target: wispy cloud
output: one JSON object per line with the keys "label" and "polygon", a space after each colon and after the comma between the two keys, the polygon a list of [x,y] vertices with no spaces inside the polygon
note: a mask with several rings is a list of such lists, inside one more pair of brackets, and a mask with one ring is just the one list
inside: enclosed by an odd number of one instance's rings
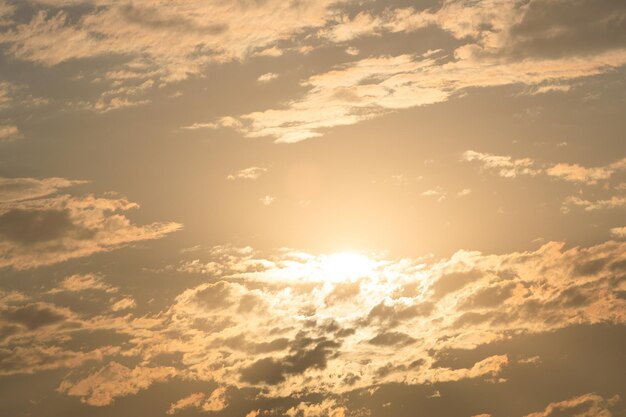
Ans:
{"label": "wispy cloud", "polygon": [[235,180],[239,179],[250,180],[255,180],[268,171],[267,168],[252,166],[254,167],[249,167],[238,171],[232,174],[229,174],[227,177],[228,180]]}

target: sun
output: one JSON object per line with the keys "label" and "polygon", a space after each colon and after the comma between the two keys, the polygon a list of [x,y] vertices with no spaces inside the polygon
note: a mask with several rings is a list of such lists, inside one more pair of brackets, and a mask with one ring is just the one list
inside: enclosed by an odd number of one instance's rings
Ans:
{"label": "sun", "polygon": [[321,268],[329,280],[342,280],[353,279],[368,275],[372,272],[376,266],[376,262],[361,254],[350,252],[341,252],[323,256],[321,262]]}

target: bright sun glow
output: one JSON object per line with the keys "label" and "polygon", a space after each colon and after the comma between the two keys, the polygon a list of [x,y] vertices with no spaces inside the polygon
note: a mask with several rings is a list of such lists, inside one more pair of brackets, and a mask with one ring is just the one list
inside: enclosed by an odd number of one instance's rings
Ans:
{"label": "bright sun glow", "polygon": [[328,275],[328,280],[342,280],[361,277],[370,274],[376,266],[376,262],[363,255],[350,252],[342,252],[324,256],[322,259],[321,264],[323,272]]}

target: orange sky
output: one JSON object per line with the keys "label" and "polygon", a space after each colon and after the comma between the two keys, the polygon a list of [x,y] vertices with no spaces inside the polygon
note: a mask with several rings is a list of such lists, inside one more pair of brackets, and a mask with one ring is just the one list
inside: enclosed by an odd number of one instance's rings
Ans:
{"label": "orange sky", "polygon": [[0,0],[0,416],[202,416],[375,417],[432,416],[493,417],[626,416],[624,376],[626,232],[626,2],[615,0],[319,0],[315,1],[241,0]]}

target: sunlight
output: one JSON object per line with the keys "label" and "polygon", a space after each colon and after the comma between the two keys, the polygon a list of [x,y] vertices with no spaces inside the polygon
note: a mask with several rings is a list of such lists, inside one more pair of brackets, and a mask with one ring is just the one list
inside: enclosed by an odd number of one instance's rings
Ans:
{"label": "sunlight", "polygon": [[328,280],[343,280],[353,278],[358,278],[372,273],[376,267],[377,263],[365,256],[357,253],[347,252],[341,252],[325,256],[324,255],[321,261],[321,267],[324,273],[328,275]]}

